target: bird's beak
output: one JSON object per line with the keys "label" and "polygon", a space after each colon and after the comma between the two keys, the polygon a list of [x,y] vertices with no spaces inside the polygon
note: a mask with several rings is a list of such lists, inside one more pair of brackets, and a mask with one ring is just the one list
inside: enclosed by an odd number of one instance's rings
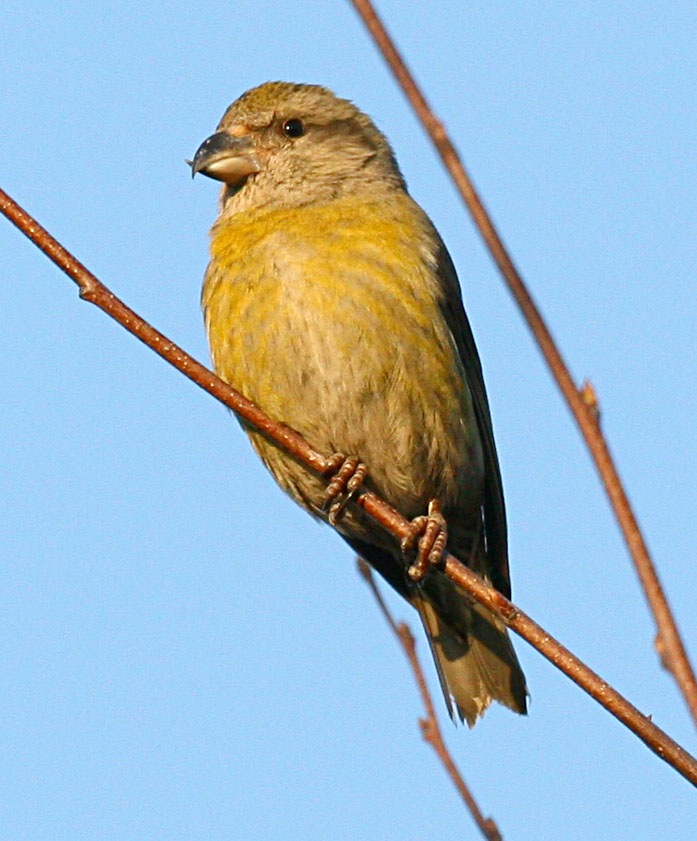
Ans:
{"label": "bird's beak", "polygon": [[191,163],[192,179],[198,171],[207,176],[234,186],[238,186],[249,176],[260,171],[261,167],[258,157],[254,149],[252,138],[248,135],[237,137],[221,130],[206,139],[197,150]]}

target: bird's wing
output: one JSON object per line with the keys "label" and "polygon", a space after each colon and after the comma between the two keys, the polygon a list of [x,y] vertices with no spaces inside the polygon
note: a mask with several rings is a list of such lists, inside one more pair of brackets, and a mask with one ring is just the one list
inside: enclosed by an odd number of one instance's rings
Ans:
{"label": "bird's wing", "polygon": [[439,240],[438,271],[443,293],[442,307],[445,318],[455,340],[466,375],[472,398],[483,450],[485,481],[483,511],[488,563],[493,585],[507,598],[511,591],[508,561],[506,517],[501,478],[492,425],[481,365],[471,329],[462,302],[460,288],[455,268],[444,244]]}

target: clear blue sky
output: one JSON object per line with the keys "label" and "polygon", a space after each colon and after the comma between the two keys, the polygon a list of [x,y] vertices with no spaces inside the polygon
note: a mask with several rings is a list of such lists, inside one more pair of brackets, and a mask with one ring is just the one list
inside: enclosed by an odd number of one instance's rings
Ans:
{"label": "clear blue sky", "polygon": [[[407,668],[339,538],[310,520],[275,488],[227,412],[76,295],[75,287],[8,224],[0,219],[2,285],[0,658],[0,836],[7,841],[213,841],[476,838],[476,830],[416,730],[421,707]],[[198,301],[218,187],[204,178],[192,182],[184,161],[213,130],[224,108],[246,88],[271,78],[322,83],[359,103],[391,138],[411,189],[441,230],[457,265],[485,368],[508,501],[514,596],[524,608],[694,753],[697,733],[653,650],[653,627],[616,527],[582,444],[530,337],[417,123],[347,2],[100,3],[5,1],[1,9],[0,183],[136,310],[202,360],[208,360]],[[603,422],[693,658],[697,656],[696,590],[697,240],[697,6],[693,3],[438,2],[382,0],[380,8],[460,150],[578,378],[591,377],[602,402]],[[443,722],[451,748],[485,813],[494,815],[506,840],[693,838],[697,817],[695,791],[521,640],[516,642],[533,695],[527,720],[493,708],[472,733]],[[410,617],[407,606],[391,598],[397,617]]]}

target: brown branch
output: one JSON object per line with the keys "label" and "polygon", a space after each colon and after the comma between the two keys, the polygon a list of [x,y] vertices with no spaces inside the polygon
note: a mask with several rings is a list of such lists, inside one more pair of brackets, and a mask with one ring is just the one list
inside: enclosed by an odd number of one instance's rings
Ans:
{"label": "brown branch", "polygon": [[370,0],[351,0],[432,141],[471,214],[478,229],[531,330],[556,381],[573,415],[590,452],[624,537],[657,627],[656,647],[664,667],[671,672],[683,695],[693,719],[697,725],[697,681],[650,554],[597,419],[597,405],[589,406],[574,382],[560,352],[537,307],[506,249],[441,122],[437,119],[378,16]]}
{"label": "brown branch", "polygon": [[462,798],[478,827],[487,841],[504,841],[494,820],[483,815],[462,776],[445,744],[438,722],[433,703],[417,653],[415,640],[407,624],[402,622],[397,624],[391,614],[375,582],[370,566],[360,556],[357,560],[359,572],[366,581],[374,596],[380,610],[402,647],[408,660],[416,681],[425,709],[426,717],[418,720],[424,740],[432,747]]}
{"label": "brown branch", "polygon": [[4,192],[0,189],[0,211],[28,237],[45,254],[78,285],[81,298],[96,305],[163,358],[201,387],[288,451],[313,470],[322,474],[330,467],[327,460],[308,445],[304,438],[286,425],[270,419],[252,403],[145,321],[121,301],[34,219]]}
{"label": "brown branch", "polygon": [[[0,210],[60,268],[78,284],[82,297],[98,306],[167,361],[243,418],[312,471],[325,475],[332,461],[313,449],[299,434],[284,425],[271,421],[263,412],[157,331],[119,300],[6,193],[0,190]],[[451,555],[446,552],[444,559],[445,573],[478,601],[500,616],[504,622],[526,640],[631,730],[653,751],[697,787],[697,761],[622,696],[519,609]],[[410,522],[387,503],[372,492],[362,491],[353,502],[399,540],[411,534]]]}

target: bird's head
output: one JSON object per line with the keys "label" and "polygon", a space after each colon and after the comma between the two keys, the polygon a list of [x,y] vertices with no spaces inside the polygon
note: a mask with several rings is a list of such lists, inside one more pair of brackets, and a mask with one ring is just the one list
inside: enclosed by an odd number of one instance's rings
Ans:
{"label": "bird's head", "polygon": [[337,97],[329,90],[320,86],[275,82],[270,82],[247,91],[227,109],[215,133],[201,144],[192,161],[192,175],[200,172],[225,184],[222,197],[223,205],[232,198],[237,210],[267,205],[295,206],[374,189],[404,189],[404,183],[388,141],[369,118],[348,101]]}

